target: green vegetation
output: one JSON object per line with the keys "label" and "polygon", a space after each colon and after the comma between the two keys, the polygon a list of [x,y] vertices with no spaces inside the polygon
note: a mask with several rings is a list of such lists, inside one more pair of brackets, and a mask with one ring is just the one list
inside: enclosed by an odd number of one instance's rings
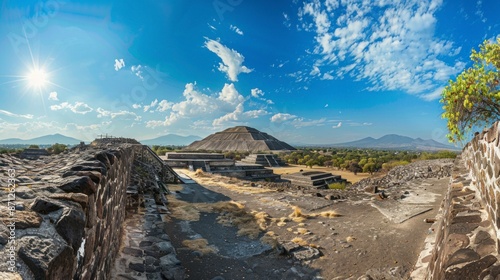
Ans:
{"label": "green vegetation", "polygon": [[164,156],[167,152],[171,152],[178,151],[182,149],[182,147],[178,146],[167,146],[153,145],[151,149],[159,156]]}
{"label": "green vegetation", "polygon": [[41,148],[37,145],[29,145],[29,147],[27,148],[32,149],[39,149]]}
{"label": "green vegetation", "polygon": [[1,147],[0,148],[0,154],[4,154],[15,153],[22,151],[22,149],[11,148]]}
{"label": "green vegetation", "polygon": [[328,188],[330,189],[334,189],[345,190],[347,185],[346,183],[330,183],[332,184],[328,184]]}
{"label": "green vegetation", "polygon": [[63,152],[67,150],[67,146],[63,144],[55,143],[57,144],[55,144],[48,148],[46,149],[52,154],[58,154]]}
{"label": "green vegetation", "polygon": [[500,38],[495,42],[485,41],[480,47],[479,52],[472,50],[471,59],[473,62],[473,66],[466,69],[458,75],[455,81],[450,80],[448,86],[443,90],[441,102],[444,104],[442,117],[448,120],[447,125],[449,132],[447,136],[450,142],[455,142],[464,140],[465,135],[474,127],[485,127],[489,125],[500,118],[500,45]]}
{"label": "green vegetation", "polygon": [[455,158],[458,152],[448,151],[431,152],[409,151],[380,150],[368,149],[331,148],[306,148],[304,149],[295,151],[291,153],[283,153],[279,155],[287,164],[304,165],[307,167],[317,166],[332,167],[341,170],[347,170],[356,174],[359,172],[373,173],[382,170],[387,171],[395,166],[407,164],[417,160],[423,160],[445,158]]}

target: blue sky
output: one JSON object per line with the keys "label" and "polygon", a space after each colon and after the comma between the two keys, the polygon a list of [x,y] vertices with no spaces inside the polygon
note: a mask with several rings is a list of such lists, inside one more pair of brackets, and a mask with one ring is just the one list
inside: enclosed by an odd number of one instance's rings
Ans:
{"label": "blue sky", "polygon": [[272,1],[257,0],[171,1],[2,1],[0,24],[0,138],[28,138],[57,133],[88,141],[101,134],[146,139],[171,133],[204,137],[217,131],[237,125],[251,126],[291,143],[323,144],[344,142],[369,136],[378,137],[391,133],[445,142],[446,123],[441,117],[440,92],[447,82],[470,64],[470,51],[485,40],[496,38],[500,29],[500,2],[495,0],[393,0],[346,0]]}

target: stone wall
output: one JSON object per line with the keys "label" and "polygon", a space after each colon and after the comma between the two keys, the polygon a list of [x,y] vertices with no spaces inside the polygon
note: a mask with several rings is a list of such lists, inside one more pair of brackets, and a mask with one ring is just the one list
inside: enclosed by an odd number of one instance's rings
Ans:
{"label": "stone wall", "polygon": [[498,129],[499,121],[489,129],[475,135],[474,139],[465,146],[460,157],[457,158],[446,196],[443,201],[435,223],[429,229],[429,237],[412,274],[412,279],[498,279],[500,275],[499,249],[500,205],[500,137]]}
{"label": "stone wall", "polygon": [[470,170],[471,175],[473,182],[477,185],[493,224],[497,234],[497,239],[500,238],[499,232],[500,224],[500,137],[498,127],[500,122],[496,122],[490,129],[485,130],[481,133],[477,133],[472,141],[465,146],[462,153],[466,165]]}
{"label": "stone wall", "polygon": [[[127,189],[130,184],[130,177],[135,160],[152,163],[160,179],[175,181],[175,174],[145,146],[123,143],[113,148],[91,147],[35,160],[26,160],[0,154],[0,185],[0,197],[4,198],[0,203],[0,276],[12,279],[86,279],[108,279],[115,257],[120,249],[120,243],[127,202]],[[16,209],[9,209],[8,198],[10,179],[16,181],[15,198],[11,199]],[[15,257],[15,269],[11,266],[9,250],[13,250]]]}

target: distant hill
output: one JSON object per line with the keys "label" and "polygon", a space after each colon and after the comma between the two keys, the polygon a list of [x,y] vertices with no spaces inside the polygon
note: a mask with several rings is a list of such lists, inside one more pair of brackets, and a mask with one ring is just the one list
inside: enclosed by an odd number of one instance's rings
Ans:
{"label": "distant hill", "polygon": [[51,135],[47,135],[31,139],[24,140],[19,138],[12,138],[0,140],[0,144],[4,145],[8,144],[23,145],[51,145],[56,143],[69,145],[73,145],[80,144],[81,140],[59,134],[55,134]]}
{"label": "distant hill", "polygon": [[365,138],[355,141],[349,142],[330,145],[328,146],[335,147],[344,147],[363,148],[386,149],[413,150],[429,151],[446,150],[459,150],[459,148],[449,145],[444,144],[431,139],[425,140],[418,138],[414,139],[409,137],[393,134],[389,134],[377,139],[370,137]]}
{"label": "distant hill", "polygon": [[182,136],[174,134],[166,134],[168,135],[158,137],[153,139],[141,140],[140,143],[144,145],[156,145],[169,146],[167,145],[176,146],[186,146],[190,144],[195,141],[201,140],[202,138],[201,137],[192,135],[188,136]]}

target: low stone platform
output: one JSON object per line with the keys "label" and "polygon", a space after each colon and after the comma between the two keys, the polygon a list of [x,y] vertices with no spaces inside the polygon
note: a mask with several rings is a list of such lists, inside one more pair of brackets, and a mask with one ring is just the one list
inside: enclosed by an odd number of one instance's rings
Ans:
{"label": "low stone platform", "polygon": [[292,184],[297,186],[313,188],[322,189],[328,188],[328,184],[335,183],[346,183],[347,181],[341,178],[341,176],[330,173],[318,171],[304,171],[295,173],[282,175],[283,179],[291,181]]}
{"label": "low stone platform", "polygon": [[284,161],[275,154],[251,154],[240,161],[243,163],[256,164],[258,164],[267,167],[274,167],[285,166],[286,164]]}

